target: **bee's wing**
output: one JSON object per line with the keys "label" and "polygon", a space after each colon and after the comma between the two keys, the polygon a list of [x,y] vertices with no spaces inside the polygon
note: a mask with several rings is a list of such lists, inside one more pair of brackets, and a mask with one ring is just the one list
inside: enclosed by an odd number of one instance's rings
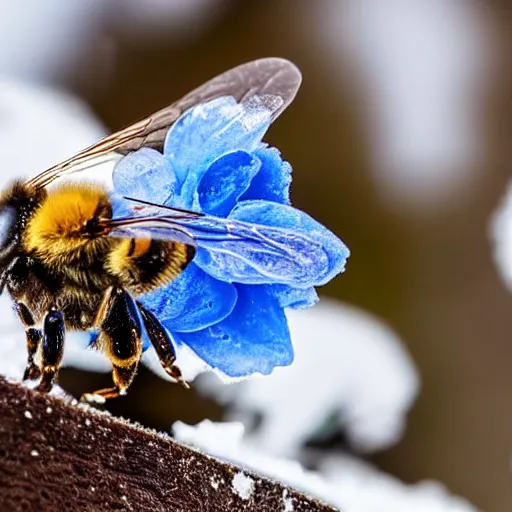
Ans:
{"label": "bee's wing", "polygon": [[210,80],[169,106],[130,126],[105,138],[69,159],[50,168],[33,178],[27,183],[38,188],[46,186],[58,177],[89,168],[103,162],[129,153],[145,147],[161,150],[167,133],[170,127],[185,111],[198,104],[223,96],[231,96],[241,103],[250,103],[255,101],[269,110],[272,114],[273,121],[294,99],[301,82],[301,73],[295,65],[287,60],[279,58],[266,58],[246,63],[225,72]]}
{"label": "bee's wing", "polygon": [[318,266],[326,266],[327,256],[321,241],[280,227],[273,227],[188,212],[165,207],[166,213],[138,215],[106,221],[105,227],[109,236],[134,238],[143,237],[179,242],[196,246],[199,250],[196,256],[201,267],[201,262],[208,266],[208,272],[221,280],[251,284],[274,283],[288,284],[299,287],[311,286],[318,276]]}

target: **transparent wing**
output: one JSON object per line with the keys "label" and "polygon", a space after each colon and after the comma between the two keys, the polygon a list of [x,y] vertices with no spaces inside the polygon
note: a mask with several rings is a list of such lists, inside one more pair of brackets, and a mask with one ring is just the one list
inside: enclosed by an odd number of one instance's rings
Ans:
{"label": "transparent wing", "polygon": [[105,223],[105,231],[109,236],[134,237],[150,237],[162,240],[176,241],[196,246],[198,250],[195,261],[200,266],[207,265],[209,272],[215,277],[225,281],[252,284],[275,283],[288,284],[298,287],[308,287],[317,282],[320,268],[328,268],[329,261],[321,240],[287,229],[204,215],[165,207],[165,211],[161,208],[142,208],[132,216],[112,220]]}
{"label": "transparent wing", "polygon": [[59,177],[86,169],[145,147],[161,150],[167,132],[172,124],[187,110],[198,104],[223,96],[231,96],[241,103],[262,106],[270,111],[272,122],[293,101],[301,82],[301,73],[292,62],[279,58],[265,58],[243,64],[221,74],[202,85],[171,105],[132,125],[103,139],[69,159],[46,170],[30,180],[28,184],[39,188],[46,186]]}

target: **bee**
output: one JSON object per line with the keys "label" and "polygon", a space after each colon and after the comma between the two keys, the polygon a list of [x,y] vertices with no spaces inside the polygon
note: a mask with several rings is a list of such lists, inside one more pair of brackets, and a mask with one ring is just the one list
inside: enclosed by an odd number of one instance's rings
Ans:
{"label": "bee", "polygon": [[98,333],[96,344],[108,357],[112,365],[113,387],[84,395],[85,400],[100,402],[125,394],[136,374],[142,354],[142,323],[162,366],[169,375],[185,386],[180,369],[175,365],[176,354],[169,336],[157,317],[136,300],[140,295],[168,284],[182,272],[192,260],[203,240],[215,250],[215,240],[235,240],[249,244],[272,244],[271,228],[249,229],[242,223],[134,200],[133,214],[122,218],[113,218],[113,202],[110,193],[105,187],[87,182],[52,184],[56,180],[146,147],[162,151],[167,131],[185,111],[199,104],[223,96],[231,96],[243,104],[257,100],[266,106],[274,120],[294,98],[301,81],[300,71],[289,60],[269,58],[246,63],[217,76],[169,106],[87,148],[71,158],[48,169],[28,181],[16,180],[0,197],[0,291],[6,290],[13,299],[15,310],[25,328],[28,357],[23,379],[39,379],[37,390],[44,392],[50,391],[57,377],[62,358],[66,331],[95,329]]}

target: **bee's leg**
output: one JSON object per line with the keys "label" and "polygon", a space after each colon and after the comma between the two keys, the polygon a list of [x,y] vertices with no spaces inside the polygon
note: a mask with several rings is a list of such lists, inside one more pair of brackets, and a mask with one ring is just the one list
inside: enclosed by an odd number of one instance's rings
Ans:
{"label": "bee's leg", "polygon": [[43,336],[40,330],[34,327],[35,322],[32,315],[28,309],[23,303],[19,301],[15,303],[15,308],[21,321],[25,327],[26,338],[28,355],[27,364],[22,380],[35,379],[39,378],[41,374],[41,370],[35,363],[34,359],[38,349],[42,341]]}
{"label": "bee's leg", "polygon": [[38,350],[42,343],[43,335],[40,329],[35,328],[36,321],[34,319],[34,312],[30,310],[23,301],[33,296],[37,297],[37,301],[39,311],[46,311],[49,305],[50,295],[46,293],[43,285],[34,275],[32,271],[33,262],[30,258],[17,256],[11,261],[0,277],[0,294],[6,286],[10,294],[16,301],[15,308],[21,321],[25,327],[28,356],[27,365],[24,374],[24,380],[29,379],[36,379],[40,377],[41,371],[38,365],[36,365],[34,360]]}
{"label": "bee's leg", "polygon": [[[40,377],[41,373],[40,368],[35,364],[34,359],[38,349],[42,340],[42,334],[40,330],[34,327],[35,322],[32,314],[23,302],[15,301],[15,308],[18,315],[25,328],[26,341],[28,354],[27,365],[24,373],[23,380],[36,379]],[[0,281],[0,294],[7,285],[13,296],[23,286],[30,274],[30,270],[26,258],[16,257],[11,261],[9,265],[2,274]]]}
{"label": "bee's leg", "polygon": [[171,340],[167,332],[161,323],[153,313],[149,311],[137,302],[148,336],[157,354],[161,365],[168,375],[177,380],[179,384],[188,389],[190,387],[187,382],[183,379],[180,369],[174,363],[176,359],[176,354]]}
{"label": "bee's leg", "polygon": [[110,359],[113,367],[112,375],[115,387],[103,389],[83,395],[81,399],[92,402],[103,403],[106,399],[118,397],[120,395],[125,395],[137,372],[142,352],[141,326],[135,303],[131,296],[124,290],[120,288],[112,288],[107,294],[99,312],[101,317],[97,323],[100,329],[98,344]]}
{"label": "bee's leg", "polygon": [[44,323],[41,356],[41,367],[42,375],[41,380],[37,388],[38,391],[49,392],[52,387],[62,361],[65,335],[65,326],[64,319],[61,313],[55,309],[51,309],[45,316]]}

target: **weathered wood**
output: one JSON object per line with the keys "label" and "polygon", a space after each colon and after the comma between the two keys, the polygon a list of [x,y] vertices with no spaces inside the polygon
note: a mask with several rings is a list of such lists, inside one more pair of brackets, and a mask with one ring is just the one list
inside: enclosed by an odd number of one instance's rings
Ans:
{"label": "weathered wood", "polygon": [[271,480],[243,471],[255,481],[250,498],[244,499],[233,489],[233,479],[242,469],[219,461],[175,442],[166,435],[160,434],[92,409],[39,393],[0,378],[0,511],[108,511],[115,510],[183,512],[214,511],[258,511],[331,512],[336,510]]}

